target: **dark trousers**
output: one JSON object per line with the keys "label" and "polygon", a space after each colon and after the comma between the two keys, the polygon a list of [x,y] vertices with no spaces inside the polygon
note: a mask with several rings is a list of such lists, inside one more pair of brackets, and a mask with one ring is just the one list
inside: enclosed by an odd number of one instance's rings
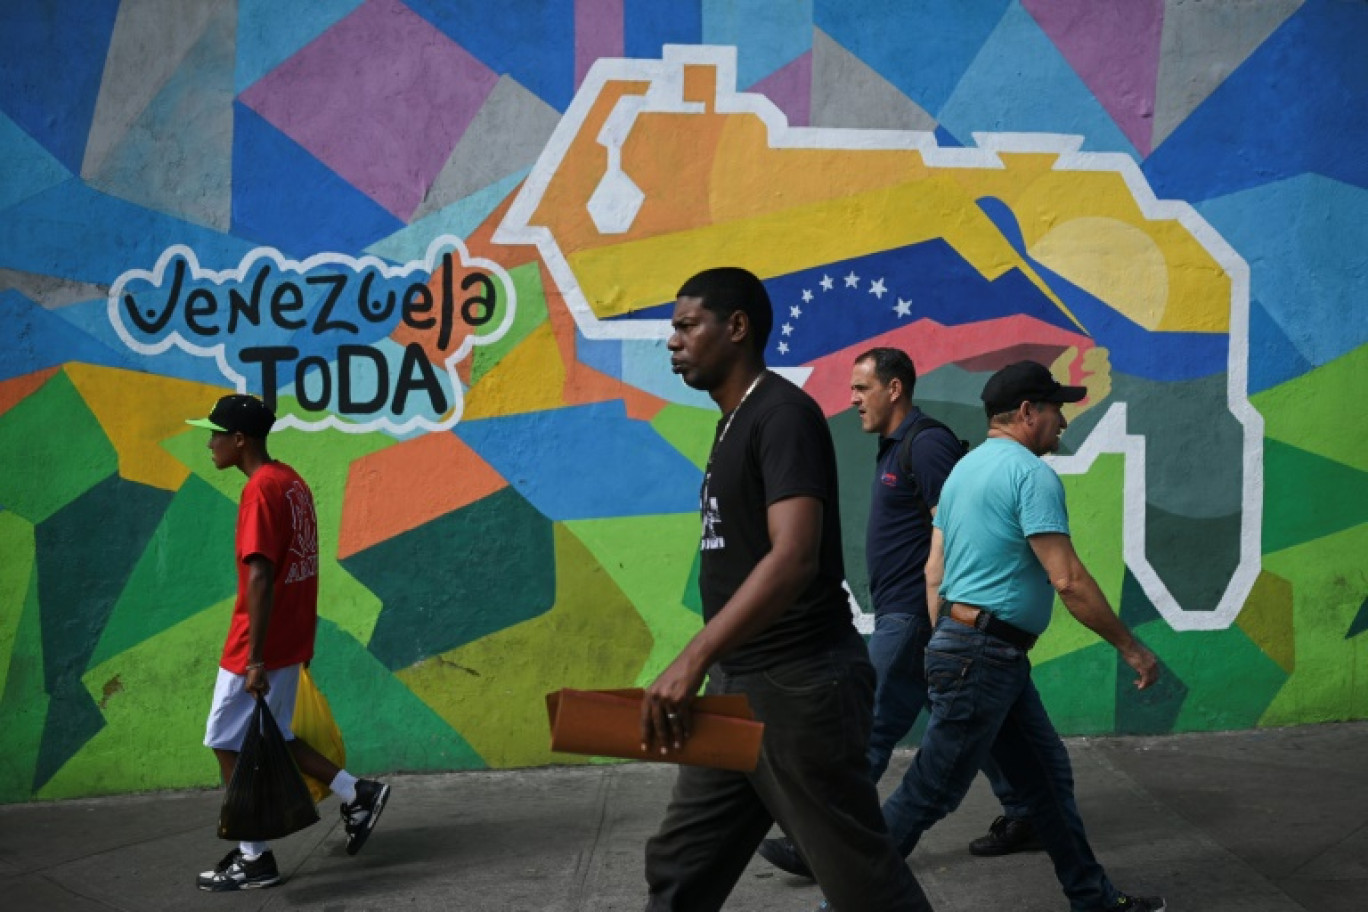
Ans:
{"label": "dark trousers", "polygon": [[931,909],[923,891],[889,840],[865,755],[871,724],[874,675],[862,644],[852,630],[850,640],[833,649],[749,674],[727,675],[715,669],[706,688],[711,693],[746,693],[756,716],[766,727],[758,768],[750,774],[681,766],[664,822],[646,846],[646,877],[649,889],[648,912],[708,912],[720,909],[774,820],[798,846],[833,908],[847,912],[920,912]]}

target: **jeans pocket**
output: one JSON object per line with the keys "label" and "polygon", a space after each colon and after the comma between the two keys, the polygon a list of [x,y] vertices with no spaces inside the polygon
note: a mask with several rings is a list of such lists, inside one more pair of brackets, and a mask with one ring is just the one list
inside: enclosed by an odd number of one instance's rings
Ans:
{"label": "jeans pocket", "polygon": [[972,714],[972,695],[969,685],[970,674],[973,666],[973,659],[927,648],[925,666],[929,699],[935,713],[944,720],[964,720]]}

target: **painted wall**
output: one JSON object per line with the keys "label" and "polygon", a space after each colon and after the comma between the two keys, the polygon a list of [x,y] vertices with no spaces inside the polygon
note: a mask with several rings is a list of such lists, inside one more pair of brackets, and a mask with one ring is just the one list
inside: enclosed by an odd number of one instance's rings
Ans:
{"label": "painted wall", "polygon": [[1163,684],[1139,695],[1113,653],[1061,610],[1035,654],[1037,680],[1061,729],[1073,733],[1198,731],[1368,717],[1368,460],[1363,447],[1368,324],[1361,301],[1368,267],[1368,4],[1354,0],[785,0],[513,0],[498,4],[434,0],[2,2],[0,12],[0,801],[212,784],[217,770],[199,740],[234,589],[232,533],[242,476],[212,470],[203,433],[183,425],[230,389],[265,394],[282,414],[270,448],[311,480],[318,500],[323,567],[316,676],[344,725],[353,770],[447,770],[581,761],[549,754],[542,694],[555,688],[646,684],[698,627],[696,493],[718,414],[670,373],[663,340],[675,288],[700,267],[739,262],[765,277],[778,311],[768,359],[824,405],[841,455],[843,524],[854,610],[868,622],[862,534],[874,444],[845,407],[852,355],[876,343],[904,346],[919,364],[918,401],[974,441],[985,433],[976,394],[996,367],[1028,355],[1090,389],[1054,462],[1069,491],[1075,541],[1115,606],[1165,662]]}

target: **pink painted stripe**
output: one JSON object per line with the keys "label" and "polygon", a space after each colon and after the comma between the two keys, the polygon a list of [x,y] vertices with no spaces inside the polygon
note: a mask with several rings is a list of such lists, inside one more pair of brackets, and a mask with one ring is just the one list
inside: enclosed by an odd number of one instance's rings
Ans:
{"label": "pink painted stripe", "polygon": [[620,57],[624,54],[624,19],[623,0],[575,0],[574,18],[575,36],[575,84],[577,89],[596,59]]}

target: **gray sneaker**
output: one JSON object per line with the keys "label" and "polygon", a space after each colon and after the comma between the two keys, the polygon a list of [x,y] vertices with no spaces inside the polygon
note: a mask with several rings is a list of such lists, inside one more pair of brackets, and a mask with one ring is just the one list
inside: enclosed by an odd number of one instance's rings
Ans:
{"label": "gray sneaker", "polygon": [[235,849],[226,856],[213,871],[200,874],[196,883],[200,890],[212,892],[223,892],[272,887],[281,880],[273,853],[269,850],[254,858],[248,858]]}

